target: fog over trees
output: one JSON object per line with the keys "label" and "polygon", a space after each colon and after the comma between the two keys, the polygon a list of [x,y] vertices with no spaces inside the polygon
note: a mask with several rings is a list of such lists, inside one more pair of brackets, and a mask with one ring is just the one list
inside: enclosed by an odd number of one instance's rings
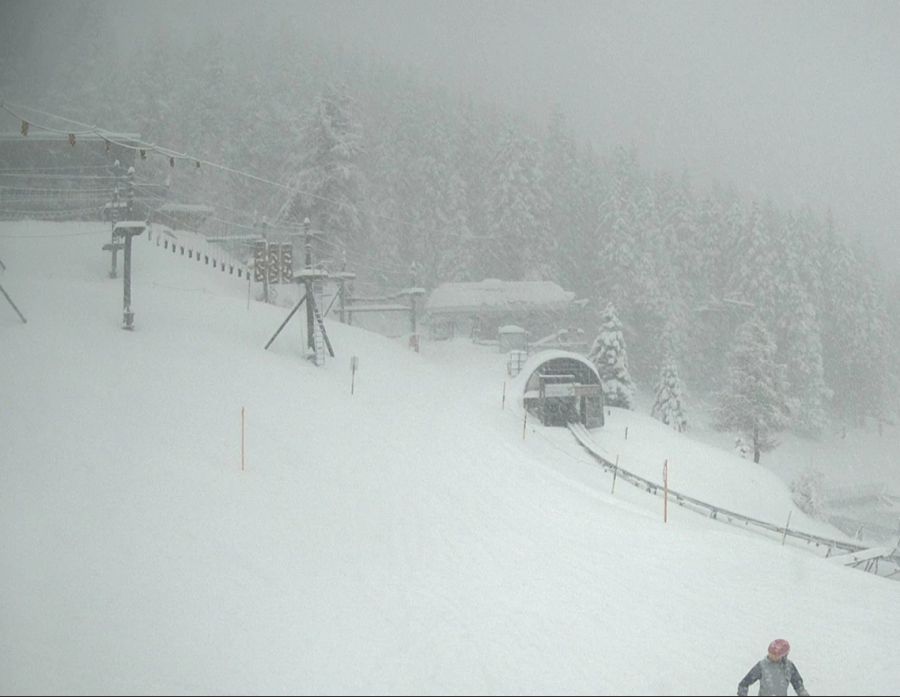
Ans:
{"label": "fog over trees", "polygon": [[[212,205],[224,220],[253,226],[264,217],[273,225],[297,225],[306,217],[333,237],[333,265],[344,263],[365,282],[394,289],[408,284],[411,264],[416,263],[419,284],[430,289],[443,282],[480,279],[551,280],[586,299],[584,329],[595,336],[611,303],[621,324],[631,378],[649,391],[658,383],[664,366],[673,365],[693,396],[713,400],[730,388],[722,418],[747,428],[738,387],[751,358],[766,359],[766,374],[780,373],[765,403],[785,418],[767,418],[755,446],[765,448],[770,430],[784,426],[814,436],[835,420],[896,419],[900,354],[900,289],[894,265],[884,265],[853,218],[839,222],[818,200],[794,207],[743,190],[740,185],[703,181],[691,170],[646,165],[641,149],[628,142],[600,145],[572,125],[572,116],[559,104],[541,117],[407,63],[378,55],[368,46],[321,36],[298,15],[199,31],[189,4],[183,24],[172,6],[155,22],[147,9],[134,24],[123,21],[123,11],[104,3],[8,4],[1,11],[0,96],[103,128],[139,134],[147,141],[287,185],[288,190],[153,156],[138,163],[145,181],[170,180],[175,199]],[[42,27],[52,25],[63,44],[40,40]],[[19,124],[7,117],[1,130],[15,132]],[[753,346],[764,338],[763,354]]]}

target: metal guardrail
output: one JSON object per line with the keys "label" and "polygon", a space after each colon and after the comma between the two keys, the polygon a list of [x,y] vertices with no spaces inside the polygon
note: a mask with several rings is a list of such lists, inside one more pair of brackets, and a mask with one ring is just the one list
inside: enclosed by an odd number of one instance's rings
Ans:
{"label": "metal guardrail", "polygon": [[[794,530],[750,517],[700,500],[668,488],[668,495],[679,505],[706,514],[711,518],[728,522],[739,521],[748,526],[754,526],[779,535],[790,537],[820,546],[825,546],[829,550],[826,556],[830,556],[836,549],[849,553],[860,552],[869,548],[866,546]],[[582,447],[607,470],[631,484],[656,496],[662,493],[663,485],[643,478],[611,462],[598,452],[588,431],[582,424],[569,424],[569,429]],[[885,558],[900,566],[900,558],[896,549],[891,555]]]}

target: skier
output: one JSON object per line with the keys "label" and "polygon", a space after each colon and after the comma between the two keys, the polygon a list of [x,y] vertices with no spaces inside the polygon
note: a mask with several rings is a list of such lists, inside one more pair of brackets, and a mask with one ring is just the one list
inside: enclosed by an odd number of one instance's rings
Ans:
{"label": "skier", "polygon": [[759,680],[759,696],[767,695],[778,696],[787,695],[788,683],[792,685],[798,696],[810,695],[805,688],[802,677],[793,662],[787,658],[790,648],[789,642],[783,639],[776,639],[769,644],[767,657],[758,662],[739,683],[737,695],[742,696],[748,695],[748,687]]}

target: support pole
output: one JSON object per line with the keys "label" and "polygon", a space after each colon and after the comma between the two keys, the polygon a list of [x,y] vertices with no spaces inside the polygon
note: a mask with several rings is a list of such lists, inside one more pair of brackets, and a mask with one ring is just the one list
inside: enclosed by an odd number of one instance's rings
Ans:
{"label": "support pole", "polygon": [[323,314],[323,318],[328,315],[335,302],[336,302],[341,292],[339,289],[338,293],[334,296]]}
{"label": "support pole", "polygon": [[26,319],[20,311],[7,293],[0,284],[0,291],[15,311],[23,323],[27,323]]}
{"label": "support pole", "polygon": [[113,207],[111,213],[111,263],[110,278],[117,278],[117,260],[118,246],[115,237],[115,227],[118,222],[119,213],[118,209],[119,205],[119,193],[118,184],[116,184],[113,195]]}
{"label": "support pole", "polygon": [[663,471],[664,497],[664,523],[667,523],[667,514],[668,492],[668,463],[667,458],[664,462]]}
{"label": "support pole", "polygon": [[785,528],[783,533],[782,540],[782,547],[785,543],[786,538],[791,517],[792,511],[789,511],[789,512]]}
{"label": "support pole", "polygon": [[117,278],[117,257],[121,244],[117,239],[115,229],[119,221],[119,204],[120,200],[119,187],[119,180],[120,176],[119,167],[119,162],[117,159],[114,165],[114,188],[112,198],[112,207],[110,212],[111,230],[111,234],[110,243],[103,248],[111,252],[111,268],[109,274],[110,278]]}
{"label": "support pole", "polygon": [[123,322],[126,329],[133,329],[133,313],[131,309],[131,262],[132,240],[130,235],[126,235],[123,265]]}
{"label": "support pole", "polygon": [[117,224],[114,233],[115,239],[124,238],[123,285],[123,329],[133,330],[133,320],[134,314],[131,307],[131,271],[132,241],[133,237],[142,234],[145,229],[145,223],[134,221],[126,221]]}
{"label": "support pole", "polygon": [[263,350],[267,350],[290,320],[293,316],[300,308],[306,300],[306,295],[304,295],[291,311],[265,346]]}
{"label": "support pole", "polygon": [[346,294],[342,295],[342,306],[346,311],[346,322],[348,326],[352,326],[352,301],[353,287],[352,282],[344,288]]}
{"label": "support pole", "polygon": [[127,220],[133,220],[137,217],[135,213],[135,198],[134,177],[135,171],[133,166],[130,166],[127,171],[126,188],[126,203]]}
{"label": "support pole", "polygon": [[341,273],[338,275],[339,279],[339,320],[341,323],[345,323],[345,288],[348,277],[346,269],[347,264],[346,259],[346,250],[342,250],[342,260]]}
{"label": "support pole", "polygon": [[341,271],[331,276],[337,279],[338,289],[336,293],[324,315],[327,316],[333,305],[337,302],[339,315],[339,321],[342,323],[349,323],[348,313],[349,307],[349,296],[351,292],[352,282],[355,278],[357,274],[346,271],[346,263],[344,263]]}
{"label": "support pole", "polygon": [[611,494],[614,494],[618,468],[619,459],[619,455],[617,453],[614,466],[613,478],[612,483]]}
{"label": "support pole", "polygon": [[[307,280],[305,284],[306,293],[310,300],[307,304],[307,348],[315,353],[315,340],[314,336],[315,328],[314,302],[312,298],[313,287],[311,282]],[[312,260],[311,247],[310,221],[308,217],[303,221],[304,233],[305,265],[306,271],[311,271]]]}
{"label": "support pole", "polygon": [[417,266],[414,260],[411,265],[410,307],[410,316],[411,334],[410,343],[416,352],[419,353],[419,343],[417,333],[416,304],[416,292],[418,283],[417,274]]}

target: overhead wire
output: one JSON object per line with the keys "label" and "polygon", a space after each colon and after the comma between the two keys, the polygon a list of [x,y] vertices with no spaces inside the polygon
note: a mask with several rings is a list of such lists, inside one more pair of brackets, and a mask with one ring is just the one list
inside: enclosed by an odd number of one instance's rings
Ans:
{"label": "overhead wire", "polygon": [[0,191],[22,191],[48,193],[109,193],[109,187],[96,188],[54,188],[34,187],[19,185],[12,185],[0,184]]}
{"label": "overhead wire", "polygon": [[[266,178],[258,175],[158,145],[137,140],[132,143],[118,139],[124,134],[116,133],[28,106],[10,103],[0,99],[0,108],[16,118],[39,129],[66,135],[72,132],[46,126],[29,120],[13,110],[10,106],[31,111],[72,123],[87,130],[73,133],[76,137],[80,134],[85,135],[96,135],[117,146],[135,151],[155,152],[169,158],[200,164],[281,189],[295,195],[307,196],[336,206],[345,207],[347,203]],[[408,227],[416,231],[421,230],[415,223],[373,212],[372,217]]]}
{"label": "overhead wire", "polygon": [[[346,202],[340,201],[225,165],[141,140],[128,138],[129,134],[117,133],[33,107],[10,103],[0,99],[0,109],[38,129],[63,135],[94,135],[116,146],[133,151],[140,151],[143,157],[148,151],[175,160],[193,162],[197,166],[203,165],[288,192],[293,196],[298,195],[306,196],[342,207],[348,206]],[[30,111],[73,124],[84,130],[72,131],[51,127],[27,119],[10,106]],[[414,231],[421,231],[420,226],[409,221],[371,211],[370,217],[410,228]],[[381,277],[387,272],[396,275],[401,275],[409,272],[398,267],[391,269],[378,268],[359,262],[354,265],[372,271]],[[503,261],[489,245],[479,251],[499,262]],[[218,219],[222,222],[250,229],[250,225]],[[345,252],[344,247],[335,245],[335,249]],[[479,242],[481,237],[472,239]]]}
{"label": "overhead wire", "polygon": [[7,168],[0,168],[0,173],[27,176],[38,173],[57,171],[93,169],[110,168],[109,164],[97,165],[79,165],[55,166],[41,166],[29,167]]}
{"label": "overhead wire", "polygon": [[[96,126],[92,126],[78,121],[73,120],[63,116],[44,111],[36,107],[20,105],[14,105],[20,108],[24,108],[39,114],[67,122],[80,127],[84,127],[89,129],[96,130]],[[0,99],[0,107],[4,103],[2,99]],[[64,131],[57,131],[61,133],[67,133]]]}
{"label": "overhead wire", "polygon": [[[386,268],[382,266],[378,267],[353,259],[354,255],[352,251],[348,255],[348,262],[354,268],[373,272],[375,274],[384,274],[386,270],[391,274],[406,277],[409,273],[409,267],[393,266]],[[302,224],[287,224],[277,225],[268,224],[267,228],[268,234],[274,236],[287,235],[295,237],[302,234],[303,230]],[[206,218],[223,224],[258,233],[262,232],[260,225],[253,223],[244,223],[214,215]],[[333,251],[342,253],[346,251],[343,245],[331,239],[326,235],[318,234],[316,237],[318,245],[328,247]],[[160,201],[168,202],[158,195],[150,192],[150,196]],[[241,213],[227,206],[222,207],[233,212]],[[342,259],[334,259],[334,263],[341,263]]]}
{"label": "overhead wire", "polygon": [[105,181],[120,179],[121,177],[114,175],[76,175],[54,174],[31,174],[25,175],[0,172],[0,177],[15,177],[31,179],[72,180]]}

